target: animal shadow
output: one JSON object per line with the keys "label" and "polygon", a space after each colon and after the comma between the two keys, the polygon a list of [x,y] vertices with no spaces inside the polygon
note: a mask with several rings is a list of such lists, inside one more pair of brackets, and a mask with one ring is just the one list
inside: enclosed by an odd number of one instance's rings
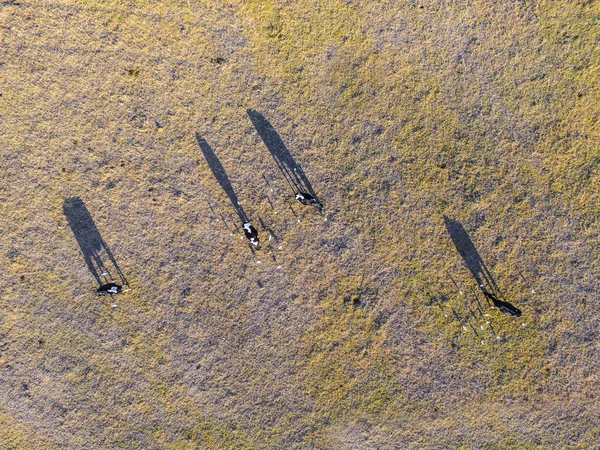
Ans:
{"label": "animal shadow", "polygon": [[202,138],[200,134],[196,131],[195,135],[200,148],[215,178],[228,197],[235,211],[242,223],[246,223],[249,222],[248,218],[239,201],[236,193],[232,186],[225,170],[220,161],[206,140]]}
{"label": "animal shadow", "polygon": [[500,300],[496,297],[503,296],[499,288],[492,275],[479,254],[474,244],[465,229],[459,221],[443,216],[446,228],[457,250],[474,278],[489,304],[493,303],[494,306],[499,308],[503,313],[515,316],[520,317],[521,311],[508,302]]}
{"label": "animal shadow", "polygon": [[119,280],[122,285],[129,286],[127,281],[108,246],[102,238],[88,210],[80,197],[72,197],[64,200],[63,205],[63,212],[79,246],[89,270],[100,286]]}
{"label": "animal shadow", "polygon": [[290,153],[277,132],[268,120],[261,113],[248,108],[247,113],[255,128],[274,159],[280,171],[295,194],[299,193],[307,193],[314,198],[317,206],[322,205],[306,175]]}
{"label": "animal shadow", "polygon": [[[479,287],[485,291],[493,291],[500,292],[495,281],[465,229],[459,221],[443,216],[446,228],[457,250],[463,259],[467,267],[475,279]],[[483,289],[487,286],[489,289]]]}

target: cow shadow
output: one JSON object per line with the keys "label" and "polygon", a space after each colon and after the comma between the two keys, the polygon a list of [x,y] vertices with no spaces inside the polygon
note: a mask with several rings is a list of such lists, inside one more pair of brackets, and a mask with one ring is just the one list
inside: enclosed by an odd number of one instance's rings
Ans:
{"label": "cow shadow", "polygon": [[313,196],[319,204],[321,203],[306,175],[290,153],[277,132],[271,124],[263,115],[256,111],[251,109],[247,109],[247,113],[255,128],[274,159],[279,169],[294,193],[305,192]]}
{"label": "cow shadow", "polygon": [[102,238],[97,228],[91,215],[80,197],[72,197],[64,199],[63,206],[63,212],[79,246],[89,270],[100,286],[112,282],[119,280],[121,285],[126,286],[130,286],[127,281],[108,246]]}
{"label": "cow shadow", "polygon": [[196,131],[196,139],[203,154],[215,178],[228,197],[235,211],[242,223],[249,222],[248,218],[239,201],[235,191],[233,188],[225,170],[220,161],[206,140]]}
{"label": "cow shadow", "polygon": [[475,279],[479,288],[484,292],[493,292],[502,297],[502,294],[495,281],[491,273],[487,267],[465,229],[459,221],[450,218],[444,215],[444,222],[447,230],[457,250],[461,256],[465,264]]}

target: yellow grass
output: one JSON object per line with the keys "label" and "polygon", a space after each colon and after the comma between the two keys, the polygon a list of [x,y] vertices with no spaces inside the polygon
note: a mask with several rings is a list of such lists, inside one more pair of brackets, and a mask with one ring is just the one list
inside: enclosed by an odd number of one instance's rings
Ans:
{"label": "yellow grass", "polygon": [[[250,449],[269,448],[394,449],[399,448],[594,449],[600,439],[598,424],[598,279],[600,275],[599,78],[599,1],[496,2],[492,1],[298,0],[169,1],[19,0],[0,4],[0,448]],[[61,208],[65,198],[80,196],[133,290],[110,299],[95,296],[96,285]],[[506,298],[524,311],[521,319],[508,318],[482,304],[485,317],[472,317],[474,281],[444,227],[444,214],[461,222]],[[270,122],[325,204],[323,214],[297,203],[246,110],[256,110]],[[243,239],[235,211],[211,172],[194,136],[198,131],[219,158],[246,213],[257,227],[260,217],[276,238],[261,228],[262,249],[252,254]]]}

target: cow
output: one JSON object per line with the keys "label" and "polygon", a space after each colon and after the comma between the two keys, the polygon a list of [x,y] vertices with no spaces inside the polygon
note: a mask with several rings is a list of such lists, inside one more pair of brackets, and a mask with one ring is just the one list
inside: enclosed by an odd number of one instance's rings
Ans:
{"label": "cow", "polygon": [[297,200],[304,205],[313,205],[319,208],[323,207],[322,206],[321,204],[315,197],[308,193],[304,192],[297,192],[295,195],[295,199]]}
{"label": "cow", "polygon": [[520,317],[522,313],[521,311],[510,303],[499,300],[495,295],[490,293],[486,291],[483,291],[484,296],[488,299],[492,301],[495,307],[499,308],[502,313],[513,316]]}
{"label": "cow", "polygon": [[259,243],[258,233],[256,229],[254,228],[250,222],[245,222],[243,225],[243,229],[246,237],[252,245],[258,247]]}
{"label": "cow", "polygon": [[106,284],[105,284],[99,287],[97,290],[98,295],[115,294],[122,292],[123,288],[124,287],[113,282],[110,283]]}

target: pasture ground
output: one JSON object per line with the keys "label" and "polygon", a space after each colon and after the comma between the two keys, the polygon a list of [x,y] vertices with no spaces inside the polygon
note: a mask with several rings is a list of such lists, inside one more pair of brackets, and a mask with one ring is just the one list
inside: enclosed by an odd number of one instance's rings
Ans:
{"label": "pasture ground", "polygon": [[[598,280],[600,276],[599,78],[600,2],[593,1],[212,0],[11,0],[0,2],[0,449],[374,449],[479,448],[502,449],[597,448],[600,436]],[[80,196],[133,289],[113,299],[100,297],[62,210],[63,200]],[[490,318],[474,319],[465,305],[475,284],[444,227],[444,215],[461,222],[506,297],[524,312],[516,321],[489,309]],[[271,123],[324,202],[323,215],[297,204],[249,118],[247,108],[259,112]],[[194,136],[198,131],[221,161],[243,207],[256,226],[259,216],[275,237],[260,229],[264,247],[253,255],[242,238],[234,210],[209,169]],[[446,296],[442,309],[431,299]],[[454,307],[467,331],[449,311]]]}

